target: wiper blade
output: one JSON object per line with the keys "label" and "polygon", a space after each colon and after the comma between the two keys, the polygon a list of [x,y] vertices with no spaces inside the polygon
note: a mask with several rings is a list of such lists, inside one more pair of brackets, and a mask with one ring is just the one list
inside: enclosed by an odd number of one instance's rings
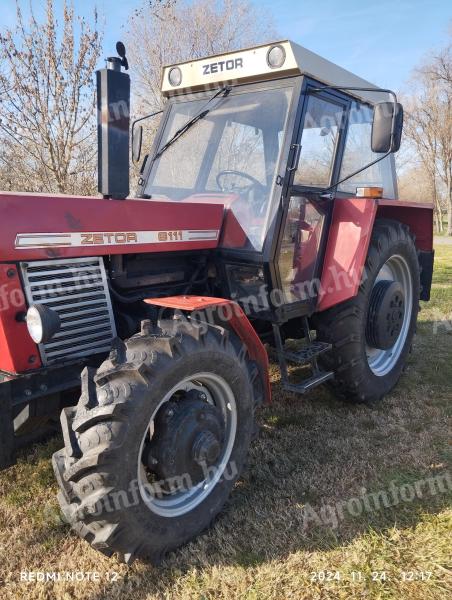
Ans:
{"label": "wiper blade", "polygon": [[210,112],[211,108],[208,107],[212,101],[222,94],[227,95],[231,91],[231,86],[224,86],[213,95],[203,107],[200,112],[195,115],[185,123],[182,127],[177,130],[174,134],[154,156],[151,163],[153,163],[172,145],[194,125],[200,120],[202,119]]}

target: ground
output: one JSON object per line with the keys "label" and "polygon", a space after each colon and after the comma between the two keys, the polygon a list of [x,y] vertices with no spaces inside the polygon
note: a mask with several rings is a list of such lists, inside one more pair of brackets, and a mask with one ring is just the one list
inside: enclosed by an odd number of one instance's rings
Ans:
{"label": "ground", "polygon": [[[405,598],[425,600],[451,597],[451,479],[446,480],[451,457],[450,402],[452,395],[452,245],[438,244],[431,303],[422,303],[417,339],[406,372],[394,392],[376,407],[350,406],[337,401],[326,388],[316,390],[303,399],[282,391],[276,369],[272,370],[274,403],[260,413],[262,433],[254,445],[248,467],[227,506],[211,530],[173,555],[158,569],[139,561],[129,567],[100,555],[76,537],[57,516],[56,487],[49,458],[61,445],[61,438],[22,451],[18,464],[0,475],[0,598],[81,599],[216,598],[307,598]],[[38,572],[65,573],[82,572],[86,580],[40,583],[19,581]],[[392,507],[373,500],[390,495]]]}

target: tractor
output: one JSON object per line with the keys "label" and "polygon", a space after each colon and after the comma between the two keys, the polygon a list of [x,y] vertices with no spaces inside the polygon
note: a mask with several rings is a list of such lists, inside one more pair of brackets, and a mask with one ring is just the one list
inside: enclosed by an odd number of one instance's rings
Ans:
{"label": "tractor", "polygon": [[[283,41],[164,67],[161,88],[165,103],[153,142],[146,142],[153,113],[131,122],[128,65],[123,43],[97,74],[98,134],[98,198],[0,192],[0,467],[5,468],[15,463],[17,448],[48,425],[59,411],[64,447],[52,456],[62,512],[78,535],[107,556],[115,554],[128,564],[138,557],[155,563],[208,527],[223,508],[241,474],[253,439],[259,434],[254,419],[261,404],[270,402],[269,355],[279,365],[282,386],[291,394],[302,395],[325,382],[343,402],[376,403],[395,387],[406,365],[415,332],[420,300],[429,300],[434,259],[432,205],[398,201],[394,155],[401,143],[404,110],[391,90],[381,89],[291,41]],[[138,171],[136,187],[130,199],[130,155]]]}

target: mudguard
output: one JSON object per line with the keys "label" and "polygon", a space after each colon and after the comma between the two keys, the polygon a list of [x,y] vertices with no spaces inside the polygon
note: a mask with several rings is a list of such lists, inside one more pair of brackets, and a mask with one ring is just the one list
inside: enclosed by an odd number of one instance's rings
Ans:
{"label": "mudguard", "polygon": [[[433,256],[433,205],[381,199],[377,200],[368,198],[351,198],[347,199],[335,199],[331,224],[328,236],[316,310],[320,312],[356,296],[360,283],[375,220],[379,218],[393,219],[407,225],[415,237],[416,246],[420,253]],[[428,299],[429,291],[425,287],[428,283],[430,274],[423,270],[423,299]],[[430,260],[430,272],[433,266],[433,260]]]}
{"label": "mudguard", "polygon": [[208,323],[228,327],[234,331],[246,347],[249,355],[256,364],[259,370],[265,402],[271,402],[271,388],[269,376],[269,365],[268,354],[260,339],[244,312],[237,303],[227,299],[221,298],[197,296],[174,296],[162,298],[146,299],[145,302],[152,305],[191,313],[202,320],[207,317]]}

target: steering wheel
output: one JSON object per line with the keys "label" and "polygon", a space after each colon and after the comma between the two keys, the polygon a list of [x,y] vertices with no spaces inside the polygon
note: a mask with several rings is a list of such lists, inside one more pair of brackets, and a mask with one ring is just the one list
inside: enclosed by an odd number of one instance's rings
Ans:
{"label": "steering wheel", "polygon": [[[244,203],[252,208],[256,216],[261,217],[265,209],[266,203],[263,198],[266,196],[266,188],[262,183],[252,176],[244,172],[233,170],[223,170],[218,173],[216,177],[216,181],[219,188],[223,191],[237,191],[241,196]],[[226,190],[221,184],[221,178],[228,175],[234,175],[245,178],[251,183],[242,187],[237,188],[235,185],[230,190]],[[245,200],[241,194],[247,194],[249,199]],[[262,193],[251,193],[253,189]]]}
{"label": "steering wheel", "polygon": [[222,191],[226,191],[221,184],[221,178],[228,175],[234,175],[245,178],[250,181],[250,185],[240,188],[244,190],[253,186],[264,188],[263,184],[255,178],[247,173],[236,170],[224,170],[219,172],[216,176],[216,182],[218,186]]}

